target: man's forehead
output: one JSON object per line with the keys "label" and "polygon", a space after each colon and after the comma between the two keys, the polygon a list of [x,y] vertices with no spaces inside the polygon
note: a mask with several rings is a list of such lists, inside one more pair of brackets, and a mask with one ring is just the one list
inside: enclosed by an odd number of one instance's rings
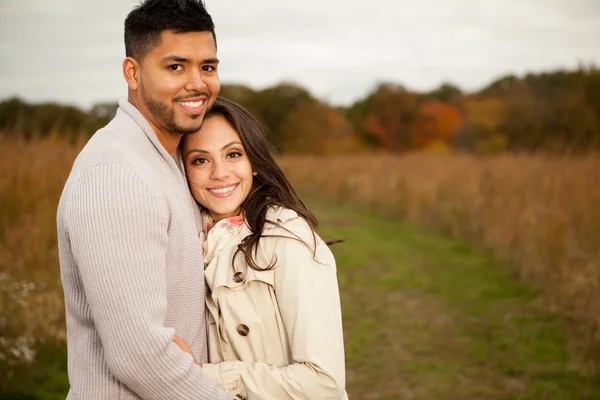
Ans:
{"label": "man's forehead", "polygon": [[209,57],[216,58],[216,48],[213,36],[211,32],[207,31],[176,33],[172,31],[163,31],[157,44],[148,54],[157,57],[162,58],[175,56],[188,59],[205,58]]}

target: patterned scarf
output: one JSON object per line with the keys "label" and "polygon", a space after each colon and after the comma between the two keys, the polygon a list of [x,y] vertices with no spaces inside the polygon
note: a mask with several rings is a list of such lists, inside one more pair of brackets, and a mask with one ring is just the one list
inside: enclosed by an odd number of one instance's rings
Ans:
{"label": "patterned scarf", "polygon": [[244,224],[245,220],[244,216],[242,215],[225,218],[215,223],[207,210],[203,209],[202,210],[203,231],[201,236],[204,259],[205,267],[209,264],[215,255],[234,240],[237,236]]}

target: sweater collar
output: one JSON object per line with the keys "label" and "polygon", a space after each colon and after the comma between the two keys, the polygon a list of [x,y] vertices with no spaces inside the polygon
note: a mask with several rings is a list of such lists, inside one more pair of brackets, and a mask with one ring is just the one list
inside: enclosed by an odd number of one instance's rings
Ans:
{"label": "sweater collar", "polygon": [[160,142],[156,133],[139,109],[126,99],[119,100],[119,108],[117,112],[121,112],[134,121],[147,137],[159,153],[182,182],[183,186],[186,188],[189,202],[192,207],[197,230],[200,232],[201,226],[201,217],[197,206],[189,190],[186,178],[183,156],[178,148],[173,158]]}

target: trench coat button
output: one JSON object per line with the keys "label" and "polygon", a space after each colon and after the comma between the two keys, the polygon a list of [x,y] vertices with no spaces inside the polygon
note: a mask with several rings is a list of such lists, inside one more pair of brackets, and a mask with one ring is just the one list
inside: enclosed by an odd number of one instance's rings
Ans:
{"label": "trench coat button", "polygon": [[244,276],[243,273],[238,271],[237,273],[236,271],[233,277],[233,280],[237,283],[239,283],[243,281],[244,280]]}
{"label": "trench coat button", "polygon": [[249,328],[248,326],[244,324],[239,324],[237,328],[237,332],[242,336],[247,336],[249,332]]}

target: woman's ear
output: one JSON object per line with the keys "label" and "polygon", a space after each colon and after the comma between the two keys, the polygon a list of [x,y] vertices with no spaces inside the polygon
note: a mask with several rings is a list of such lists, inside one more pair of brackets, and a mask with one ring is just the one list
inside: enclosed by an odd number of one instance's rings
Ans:
{"label": "woman's ear", "polygon": [[126,57],[123,62],[122,68],[124,77],[127,83],[130,90],[134,91],[138,89],[139,83],[139,73],[140,69],[139,64],[136,60],[131,57]]}

